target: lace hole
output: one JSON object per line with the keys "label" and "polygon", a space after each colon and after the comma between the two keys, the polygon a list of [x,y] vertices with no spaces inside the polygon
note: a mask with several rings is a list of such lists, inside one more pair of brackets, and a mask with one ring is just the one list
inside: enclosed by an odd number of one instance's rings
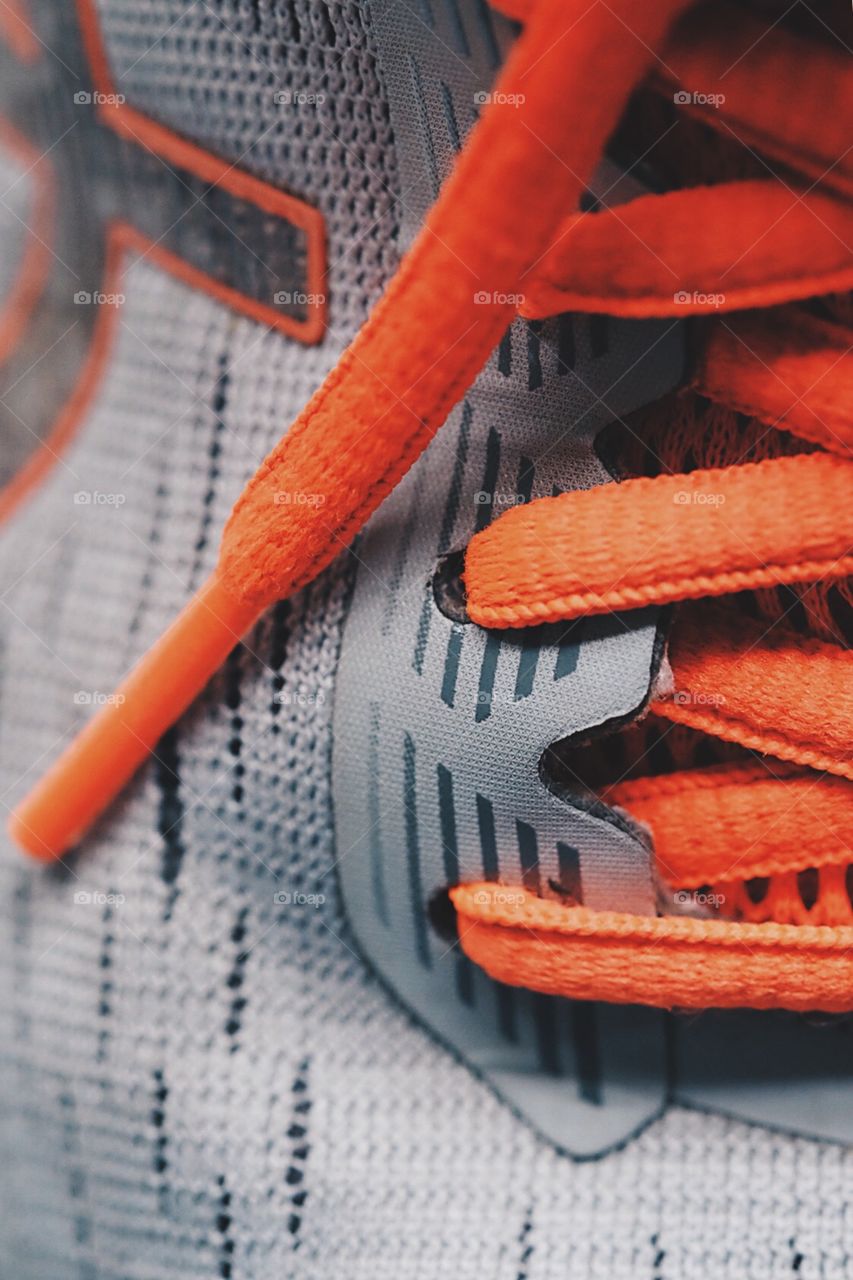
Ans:
{"label": "lace hole", "polygon": [[451,899],[449,888],[445,887],[436,891],[429,900],[427,904],[427,915],[431,926],[441,940],[448,943],[454,943],[458,941],[458,933],[456,911]]}
{"label": "lace hole", "polygon": [[463,548],[447,553],[439,559],[432,580],[432,589],[436,606],[443,615],[458,624],[467,624],[471,622],[467,610],[467,600],[463,578],[465,549]]}

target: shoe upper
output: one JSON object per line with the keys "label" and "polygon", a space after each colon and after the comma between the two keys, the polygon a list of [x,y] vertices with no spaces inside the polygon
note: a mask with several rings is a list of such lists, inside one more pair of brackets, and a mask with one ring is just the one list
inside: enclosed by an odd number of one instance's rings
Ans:
{"label": "shoe upper", "polygon": [[[825,1209],[847,1186],[847,1022],[774,1010],[710,1010],[688,1017],[634,1003],[574,1000],[494,980],[461,947],[447,888],[480,880],[601,913],[676,914],[647,825],[554,767],[554,743],[565,759],[645,720],[651,701],[671,691],[667,609],[654,606],[504,631],[471,623],[458,579],[460,555],[508,509],[622,478],[603,441],[682,386],[693,367],[695,331],[682,320],[566,313],[512,324],[441,430],[352,543],[310,584],[268,610],[77,849],[49,868],[24,862],[10,844],[0,865],[4,1191],[11,1209],[0,1252],[8,1273],[23,1276],[403,1275],[476,1269],[494,1275],[676,1274],[845,1274],[846,1224]],[[520,35],[516,22],[476,0],[401,6],[378,0],[289,0],[280,4],[29,0],[26,16],[41,52],[2,45],[10,122],[43,159],[0,145],[0,288],[14,289],[45,168],[53,186],[50,255],[24,331],[4,357],[2,403],[10,473],[26,458],[50,456],[0,538],[3,615],[0,757],[4,803],[11,809],[214,569],[220,533],[246,483],[363,326],[437,197]],[[630,173],[611,153],[588,180],[585,207],[619,206],[654,188],[652,158]],[[97,48],[125,114],[120,131],[103,124]],[[772,1194],[749,1172],[774,1168]]]}

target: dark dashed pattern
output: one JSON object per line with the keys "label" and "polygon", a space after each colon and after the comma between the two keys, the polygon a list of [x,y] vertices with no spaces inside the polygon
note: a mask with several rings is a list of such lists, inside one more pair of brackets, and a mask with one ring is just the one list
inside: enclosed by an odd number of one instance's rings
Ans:
{"label": "dark dashed pattern", "polygon": [[470,57],[470,47],[462,23],[458,6],[457,0],[443,0],[450,20],[450,26],[456,51],[464,57]]}
{"label": "dark dashed pattern", "polygon": [[474,0],[473,7],[473,13],[477,20],[485,51],[490,64],[493,69],[500,65],[501,57],[494,31],[492,24],[492,15],[490,7],[485,0]]}
{"label": "dark dashed pattern", "polygon": [[488,881],[497,881],[499,877],[499,865],[493,806],[487,798],[477,792],[476,799],[476,804],[481,852],[481,856],[484,879]]}
{"label": "dark dashed pattern", "polygon": [[559,877],[558,883],[551,881],[551,887],[561,894],[577,903],[581,903],[583,899],[580,866],[580,854],[578,849],[563,842],[557,842]]}
{"label": "dark dashed pattern", "polygon": [[516,994],[513,988],[495,982],[498,1019],[499,1028],[504,1039],[508,1042],[514,1044],[518,1043],[518,1029],[516,1017]]}
{"label": "dark dashed pattern", "polygon": [[243,1012],[248,1000],[241,994],[245,973],[245,966],[250,953],[243,947],[247,934],[246,922],[248,915],[248,907],[243,907],[239,911],[229,939],[237,948],[233,965],[226,981],[227,986],[232,995],[228,1018],[225,1024],[225,1032],[231,1040],[230,1052],[236,1052],[240,1046],[237,1038],[241,1029]]}
{"label": "dark dashed pattern", "polygon": [[431,130],[426,104],[421,73],[418,63],[409,54],[408,59],[409,70],[412,81],[415,107],[418,115],[419,124],[425,143],[425,156],[433,201],[437,197],[440,186],[440,181],[435,146]]}
{"label": "dark dashed pattern", "polygon": [[404,806],[406,825],[406,847],[411,907],[414,927],[416,950],[420,963],[427,968],[431,967],[431,958],[427,933],[427,917],[424,907],[424,897],[421,877],[417,807],[417,787],[415,763],[415,744],[410,735],[405,733],[403,746],[404,774]]}
{"label": "dark dashed pattern", "polygon": [[510,377],[512,372],[512,343],[511,328],[508,328],[501,339],[498,349],[497,363],[498,371],[505,377]]}
{"label": "dark dashed pattern", "polygon": [[491,712],[494,688],[494,684],[502,643],[500,633],[492,630],[488,632],[482,656],[475,716],[476,723],[480,723],[489,718]]}
{"label": "dark dashed pattern", "polygon": [[[88,1204],[88,1185],[80,1139],[80,1129],[76,1111],[76,1104],[70,1081],[65,1079],[58,1099],[61,1118],[62,1150],[66,1160],[68,1193],[73,1205],[72,1220],[75,1244],[86,1249],[92,1244],[92,1224]],[[79,1257],[76,1270],[80,1280],[93,1280],[95,1274],[90,1262]]]}
{"label": "dark dashed pattern", "polygon": [[198,536],[194,548],[195,556],[190,585],[194,587],[198,584],[201,575],[204,554],[208,547],[213,517],[213,506],[220,476],[219,461],[221,453],[221,437],[225,427],[225,413],[229,389],[228,352],[223,350],[219,356],[217,377],[215,382],[211,406],[214,417],[213,429],[208,447],[207,485],[202,500],[202,517]]}
{"label": "dark dashed pattern", "polygon": [[274,736],[280,732],[280,726],[277,721],[281,711],[284,680],[281,669],[285,661],[290,635],[291,604],[287,600],[276,603],[271,614],[268,660],[268,665],[274,673],[272,679],[273,693],[270,710],[273,720],[271,731]]}
{"label": "dark dashed pattern", "polygon": [[368,819],[370,824],[369,841],[371,864],[371,881],[374,903],[378,916],[387,928],[390,921],[384,871],[384,851],[381,832],[381,818],[379,798],[379,776],[378,749],[380,729],[380,709],[378,703],[371,703],[370,712],[370,728],[368,742]]}
{"label": "dark dashed pattern", "polygon": [[464,636],[463,627],[454,622],[449,635],[441,688],[441,696],[446,705],[452,708],[455,703],[456,689],[461,656]]}
{"label": "dark dashed pattern", "polygon": [[576,1067],[579,1096],[592,1105],[600,1106],[603,1102],[602,1091],[602,1074],[599,1047],[599,1034],[595,1004],[578,1001],[571,1005],[572,1032],[576,1058]]}
{"label": "dark dashed pattern", "polygon": [[112,1012],[113,984],[111,974],[113,945],[115,941],[112,924],[114,913],[109,897],[115,892],[111,890],[102,912],[103,931],[99,959],[99,966],[101,973],[98,991],[98,1014],[99,1022],[96,1055],[97,1064],[102,1064],[107,1059],[111,1034],[109,1022]]}
{"label": "dark dashed pattern", "polygon": [[516,831],[523,885],[528,892],[539,895],[540,891],[540,877],[537,838],[535,829],[520,819],[516,819]]}
{"label": "dark dashed pattern", "polygon": [[557,336],[558,376],[564,376],[574,369],[575,361],[575,339],[573,318],[569,315],[561,315],[557,322],[558,331]]}
{"label": "dark dashed pattern", "polygon": [[553,997],[534,993],[532,1001],[539,1063],[541,1071],[550,1077],[560,1077],[562,1073],[558,1049],[557,1013],[560,1002]]}
{"label": "dark dashed pattern", "polygon": [[661,1270],[666,1257],[666,1251],[660,1246],[658,1232],[651,1236],[650,1242],[654,1250],[653,1267],[653,1273],[652,1280],[665,1280]]}
{"label": "dark dashed pattern", "polygon": [[293,1240],[294,1249],[299,1248],[301,1226],[308,1193],[305,1184],[306,1167],[310,1151],[309,1134],[309,1115],[312,1105],[309,1087],[310,1059],[306,1058],[300,1064],[292,1085],[293,1106],[291,1123],[286,1134],[292,1143],[289,1163],[285,1175],[285,1183],[289,1190],[291,1210],[288,1216],[287,1226]]}
{"label": "dark dashed pattern", "polygon": [[600,358],[608,354],[610,343],[610,331],[609,318],[605,315],[592,314],[588,318],[588,322],[592,357],[596,359]]}
{"label": "dark dashed pattern", "polygon": [[460,954],[455,961],[455,979],[457,993],[461,1002],[468,1007],[474,1007],[475,1003],[474,978],[474,967],[466,955]]}
{"label": "dark dashed pattern", "polygon": [[528,1266],[534,1251],[534,1247],[530,1238],[532,1230],[533,1207],[529,1206],[518,1239],[520,1249],[518,1269],[516,1280],[527,1280],[528,1274]]}
{"label": "dark dashed pattern", "polygon": [[[468,455],[472,412],[469,402],[464,401],[455,458],[440,529],[437,550],[437,559],[446,554],[450,547],[459,507],[463,477]],[[419,623],[413,665],[418,674],[422,673],[433,607],[433,594],[431,585],[427,582]]]}
{"label": "dark dashed pattern", "polygon": [[172,726],[160,740],[155,751],[155,776],[160,794],[157,824],[162,843],[161,862],[161,877],[168,890],[163,911],[164,922],[170,922],[179,891],[178,883],[185,854],[183,834],[184,804],[181,795],[179,742],[179,731],[177,726]]}
{"label": "dark dashed pattern", "polygon": [[486,441],[485,462],[480,494],[477,506],[475,522],[475,532],[479,532],[487,526],[491,520],[499,472],[501,455],[501,438],[499,433],[494,427],[490,427]]}
{"label": "dark dashed pattern", "polygon": [[543,383],[540,343],[541,323],[537,321],[529,321],[527,329],[528,386],[528,391],[534,391],[542,387]]}
{"label": "dark dashed pattern", "polygon": [[30,953],[30,946],[32,922],[32,897],[33,887],[30,871],[21,867],[15,884],[13,922],[14,936],[14,989],[18,997],[14,1003],[14,1042],[22,1052],[31,1041],[32,1017],[28,996],[31,978],[30,966],[26,958]]}
{"label": "dark dashed pattern", "polygon": [[235,1243],[231,1232],[232,1224],[232,1219],[230,1210],[232,1197],[224,1175],[218,1175],[217,1180],[217,1186],[221,1189],[217,1201],[217,1213],[215,1221],[215,1226],[219,1239],[218,1273],[222,1280],[229,1280],[233,1273],[233,1266],[232,1261],[235,1247]]}
{"label": "dark dashed pattern", "polygon": [[452,95],[448,86],[443,81],[440,86],[442,106],[448,135],[455,152],[459,152],[461,145],[461,140]]}
{"label": "dark dashed pattern", "polygon": [[225,665],[225,681],[224,700],[226,708],[232,713],[230,720],[231,736],[228,742],[228,750],[234,761],[231,771],[233,782],[231,793],[232,798],[237,805],[242,805],[244,792],[242,780],[246,768],[240,758],[242,753],[242,734],[244,722],[240,714],[243,646],[239,644],[230,654]]}
{"label": "dark dashed pattern", "polygon": [[452,773],[442,764],[438,764],[437,771],[438,794],[442,841],[442,850],[445,876],[448,887],[459,883],[459,861],[457,839],[457,825],[454,801]]}
{"label": "dark dashed pattern", "polygon": [[[483,478],[475,518],[475,532],[479,532],[489,524],[492,518],[501,459],[501,438],[495,427],[490,427],[487,438]],[[500,633],[491,629],[487,635],[482,657],[475,716],[476,723],[480,723],[490,717],[494,682],[502,643]]]}
{"label": "dark dashed pattern", "polygon": [[583,619],[575,623],[571,623],[566,629],[561,639],[554,669],[554,681],[559,680],[573,673],[577,667],[583,631]]}
{"label": "dark dashed pattern", "polygon": [[163,450],[158,456],[158,471],[161,477],[155,488],[152,515],[147,541],[148,552],[137,598],[137,604],[129,624],[127,636],[131,644],[139,630],[146,611],[156,569],[160,560],[159,545],[161,538],[161,530],[167,522],[169,493],[166,477],[170,461],[168,450]]}
{"label": "dark dashed pattern", "polygon": [[170,1196],[168,1148],[168,1136],[166,1130],[166,1104],[169,1090],[166,1085],[162,1068],[156,1068],[153,1073],[154,1088],[153,1093],[153,1103],[150,1115],[150,1120],[155,1132],[153,1144],[154,1148],[153,1167],[157,1181],[157,1192],[158,1206],[161,1213],[168,1212]]}

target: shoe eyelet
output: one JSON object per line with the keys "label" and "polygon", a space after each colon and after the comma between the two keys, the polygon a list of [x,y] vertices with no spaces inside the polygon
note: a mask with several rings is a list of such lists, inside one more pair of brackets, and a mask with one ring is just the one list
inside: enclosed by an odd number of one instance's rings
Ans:
{"label": "shoe eyelet", "polygon": [[470,624],[471,620],[467,611],[467,598],[463,579],[465,548],[461,548],[449,552],[439,558],[432,579],[432,590],[436,606],[442,614],[456,624]]}

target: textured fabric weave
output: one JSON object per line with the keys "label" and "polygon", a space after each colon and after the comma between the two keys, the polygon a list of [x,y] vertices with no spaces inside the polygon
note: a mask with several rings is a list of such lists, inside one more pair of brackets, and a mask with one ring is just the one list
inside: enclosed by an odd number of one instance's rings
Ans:
{"label": "textured fabric weave", "polygon": [[[449,1275],[464,1280],[779,1280],[853,1277],[853,1155],[844,1149],[677,1109],[607,1159],[579,1165],[561,1158],[404,1014],[358,957],[337,897],[329,781],[333,679],[351,570],[343,559],[308,592],[267,615],[244,654],[230,663],[67,871],[27,867],[4,841],[0,856],[0,1275],[18,1280],[282,1280],[428,1280]],[[296,83],[327,19],[338,41],[332,62],[342,77],[338,124],[286,145],[287,183],[318,202],[331,226],[335,331],[325,345],[308,353],[139,263],[128,270],[119,339],[108,376],[75,447],[0,542],[0,793],[10,807],[32,779],[22,769],[49,756],[148,643],[212,566],[217,535],[242,484],[323,376],[394,265],[395,158],[364,3],[195,4],[150,56],[172,70],[152,81],[150,60],[130,66],[178,14],[178,6],[111,4],[102,6],[122,80],[181,125],[237,156],[249,140],[235,123],[260,23],[285,33],[262,47],[282,83]],[[285,154],[270,143],[268,179],[284,181]],[[206,76],[221,112],[198,92]],[[240,36],[222,35],[215,14]]]}

